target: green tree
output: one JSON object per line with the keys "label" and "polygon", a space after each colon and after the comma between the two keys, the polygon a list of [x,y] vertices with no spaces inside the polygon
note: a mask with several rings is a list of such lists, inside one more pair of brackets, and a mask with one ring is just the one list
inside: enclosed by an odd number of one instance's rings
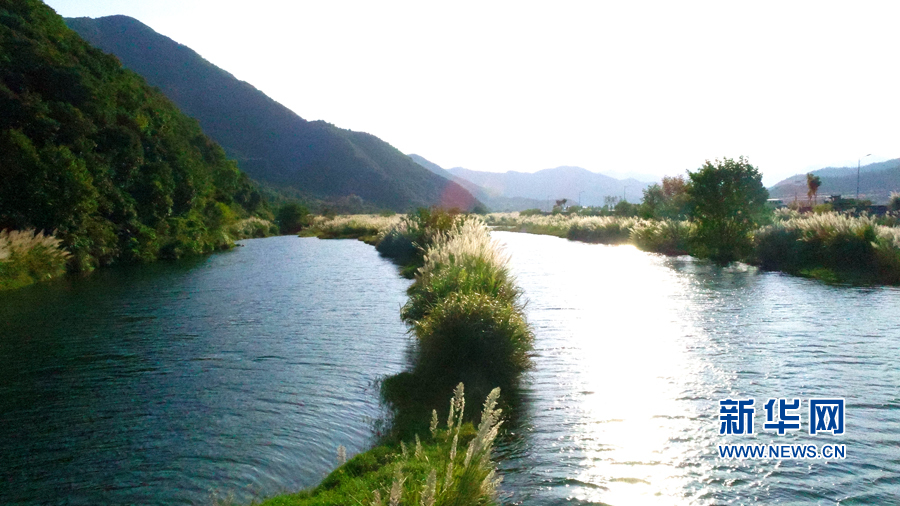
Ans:
{"label": "green tree", "polygon": [[309,223],[309,210],[304,206],[298,203],[288,203],[281,207],[277,212],[276,221],[280,229],[281,233],[288,234],[293,234],[298,232]]}
{"label": "green tree", "polygon": [[813,204],[813,202],[817,195],[818,190],[821,185],[821,178],[809,172],[806,176],[807,180],[808,192],[808,198],[811,207]]}
{"label": "green tree", "polygon": [[646,218],[653,218],[684,219],[687,215],[687,203],[688,199],[686,191],[687,183],[682,175],[672,177],[664,177],[661,184],[654,184],[643,190],[643,198],[640,207],[640,214]]}
{"label": "green tree", "polygon": [[689,174],[689,182],[686,189],[688,200],[690,218],[697,223],[694,251],[698,256],[709,258],[723,265],[744,257],[750,252],[751,244],[750,233],[760,225],[765,215],[768,192],[763,185],[760,172],[743,157],[736,160],[727,158],[713,162],[707,161],[700,170]]}

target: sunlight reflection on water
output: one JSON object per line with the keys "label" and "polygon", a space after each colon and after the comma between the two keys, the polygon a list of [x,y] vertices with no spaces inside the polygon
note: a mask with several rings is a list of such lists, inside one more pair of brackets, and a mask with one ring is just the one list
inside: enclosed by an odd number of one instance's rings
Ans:
{"label": "sunlight reflection on water", "polygon": [[[512,254],[512,267],[529,302],[526,313],[536,332],[535,368],[524,381],[522,416],[511,424],[514,434],[502,449],[508,503],[520,504],[595,503],[618,505],[667,504],[721,504],[751,502],[830,503],[845,497],[870,497],[875,504],[895,504],[900,498],[892,485],[899,476],[896,445],[879,446],[872,451],[885,462],[870,473],[858,458],[836,463],[724,461],[715,454],[717,443],[768,443],[774,439],[767,433],[752,439],[721,440],[717,433],[718,399],[733,396],[778,397],[844,396],[885,399],[896,420],[898,373],[886,369],[874,379],[894,388],[859,391],[863,363],[881,347],[898,351],[899,326],[896,317],[900,304],[896,289],[858,289],[833,287],[741,266],[722,270],[687,258],[673,259],[638,251],[632,247],[581,244],[551,237],[494,232]],[[853,314],[856,324],[848,322],[846,308],[873,294],[879,301],[877,324],[866,314]],[[846,333],[862,323],[873,323],[866,331],[876,338],[861,348],[841,344]],[[822,344],[847,360],[836,369],[813,349]],[[820,340],[822,312],[841,323]],[[900,437],[897,423],[881,430],[880,439],[896,443]],[[854,419],[884,416],[876,410],[855,409]],[[778,441],[786,443],[825,443],[794,435]],[[885,475],[890,479],[879,488],[865,485]],[[819,368],[832,368],[830,374],[811,373],[810,362]],[[855,441],[867,443],[865,435],[857,434]],[[823,474],[836,483],[822,484]],[[860,444],[856,452],[873,446]],[[854,437],[843,440],[851,447]]]}

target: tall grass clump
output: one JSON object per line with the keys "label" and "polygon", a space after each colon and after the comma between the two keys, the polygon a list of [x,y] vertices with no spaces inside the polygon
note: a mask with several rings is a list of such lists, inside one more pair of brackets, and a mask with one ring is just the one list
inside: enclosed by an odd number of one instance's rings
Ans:
{"label": "tall grass clump", "polygon": [[660,253],[667,255],[684,255],[689,253],[694,231],[693,223],[686,221],[664,219],[654,221],[642,220],[634,224],[631,230],[630,241],[641,250]]}
{"label": "tall grass clump", "polygon": [[31,284],[63,275],[66,271],[66,267],[70,254],[61,247],[61,241],[54,236],[31,230],[16,231],[12,230],[2,230],[0,234],[0,290],[19,288]]}
{"label": "tall grass clump", "polygon": [[501,425],[501,410],[497,407],[500,389],[493,389],[485,400],[477,428],[466,422],[464,386],[460,383],[454,391],[445,425],[440,426],[437,410],[431,411],[431,423],[424,432],[396,445],[382,445],[354,457],[342,464],[314,489],[296,494],[276,497],[264,502],[263,506],[363,505],[370,506],[460,506],[497,504],[497,490],[500,480],[491,457],[494,443]]}
{"label": "tall grass clump", "polygon": [[445,235],[457,230],[463,221],[463,217],[457,212],[433,208],[429,209],[421,208],[415,212],[403,217],[396,223],[380,233],[375,248],[384,256],[390,258],[404,267],[403,274],[412,278],[417,269],[424,264],[424,253],[441,235]]}
{"label": "tall grass clump", "polygon": [[762,268],[819,277],[823,274],[830,278],[841,278],[859,279],[896,284],[900,282],[900,228],[879,225],[876,219],[867,215],[853,216],[833,213],[805,215],[776,222],[758,231],[755,237],[755,249],[756,259]]}
{"label": "tall grass clump", "polygon": [[584,242],[606,244],[623,244],[628,243],[631,237],[632,228],[643,220],[627,217],[576,217],[570,219],[571,223],[566,235],[567,239]]}
{"label": "tall grass clump", "polygon": [[278,226],[273,222],[254,216],[243,219],[239,220],[230,226],[228,232],[237,239],[258,238],[266,237],[278,234],[279,230]]}
{"label": "tall grass clump", "polygon": [[423,255],[424,262],[408,292],[410,298],[400,313],[416,338],[412,370],[389,378],[383,384],[383,396],[395,409],[395,430],[408,432],[425,409],[431,409],[436,401],[432,393],[443,391],[459,382],[466,382],[474,396],[482,397],[498,386],[514,389],[520,374],[530,366],[528,354],[532,348],[533,334],[524,317],[520,291],[508,269],[508,257],[496,241],[492,240],[484,223],[477,217],[467,217],[460,220],[455,228],[434,235],[432,244]]}
{"label": "tall grass clump", "polygon": [[374,244],[380,234],[401,220],[399,216],[361,215],[343,215],[334,217],[320,216],[313,219],[309,227],[300,234],[306,236],[314,236],[324,239],[360,239]]}
{"label": "tall grass clump", "polygon": [[482,293],[522,310],[518,303],[520,294],[509,272],[508,265],[509,258],[497,241],[492,239],[486,226],[477,218],[462,219],[456,230],[439,233],[433,238],[432,245],[424,254],[424,265],[418,269],[415,282],[408,291],[410,298],[400,314],[409,325],[428,315],[434,306],[453,293],[463,294]]}

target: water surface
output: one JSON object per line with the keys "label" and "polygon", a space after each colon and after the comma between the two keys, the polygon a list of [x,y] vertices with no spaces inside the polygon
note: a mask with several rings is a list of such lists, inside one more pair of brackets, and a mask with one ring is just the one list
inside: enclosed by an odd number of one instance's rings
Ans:
{"label": "water surface", "polygon": [[0,295],[0,504],[209,504],[212,491],[223,497],[232,494],[238,503],[314,485],[336,466],[336,447],[343,443],[352,455],[371,446],[376,429],[373,422],[381,416],[376,380],[405,368],[404,352],[409,342],[398,316],[408,282],[398,277],[395,267],[362,242],[279,237],[245,241],[243,248],[193,261],[101,270],[85,278],[40,285]]}
{"label": "water surface", "polygon": [[[900,504],[900,289],[839,287],[777,273],[761,273],[749,268],[720,269],[686,257],[673,259],[623,246],[589,245],[546,236],[495,232],[511,253],[513,269],[529,301],[527,315],[536,332],[535,368],[525,379],[521,415],[503,453],[507,501],[512,504],[706,505],[719,504]],[[847,445],[847,459],[842,461],[740,461],[719,459],[715,445],[726,443],[828,444],[836,438],[795,433],[780,437],[762,430],[764,402],[771,397],[803,398],[803,433],[807,428],[807,399],[814,397],[845,397],[847,433],[836,441]],[[756,436],[724,436],[718,434],[718,399],[756,398]]]}

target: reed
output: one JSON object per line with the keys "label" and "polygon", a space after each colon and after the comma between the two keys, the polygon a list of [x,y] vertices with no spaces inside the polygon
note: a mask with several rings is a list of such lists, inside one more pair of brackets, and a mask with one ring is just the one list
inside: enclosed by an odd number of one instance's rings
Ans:
{"label": "reed", "polygon": [[778,221],[758,231],[755,236],[755,260],[766,270],[778,270],[798,274],[832,273],[839,279],[855,279],[894,284],[900,283],[900,228],[880,225],[879,219],[868,215],[856,216],[832,212],[820,214],[808,214]]}
{"label": "reed", "polygon": [[695,228],[692,223],[685,221],[664,219],[655,221],[641,220],[631,227],[630,241],[641,250],[660,253],[673,256],[689,254],[691,241],[694,236]]}
{"label": "reed", "polygon": [[70,254],[62,248],[61,241],[52,234],[46,234],[29,229],[20,231],[10,230],[0,231],[0,290],[19,288],[41,281],[48,280],[63,275],[66,271],[66,267]]}
{"label": "reed", "polygon": [[229,234],[237,239],[258,238],[268,237],[273,235],[277,235],[279,231],[278,226],[272,222],[252,215],[251,217],[240,220],[231,225],[228,229]]}

